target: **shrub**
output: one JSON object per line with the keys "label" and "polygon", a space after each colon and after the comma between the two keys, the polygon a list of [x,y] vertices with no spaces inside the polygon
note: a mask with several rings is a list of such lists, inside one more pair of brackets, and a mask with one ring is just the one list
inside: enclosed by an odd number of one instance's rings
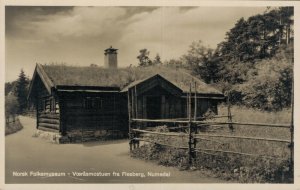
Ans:
{"label": "shrub", "polygon": [[9,122],[9,119],[11,116],[14,120],[15,118],[15,117],[18,111],[18,103],[17,98],[12,94],[8,94],[10,95],[5,96],[5,110],[6,122]]}
{"label": "shrub", "polygon": [[5,125],[5,135],[8,135],[16,132],[22,129],[23,127],[19,120],[18,119],[13,122],[7,123]]}

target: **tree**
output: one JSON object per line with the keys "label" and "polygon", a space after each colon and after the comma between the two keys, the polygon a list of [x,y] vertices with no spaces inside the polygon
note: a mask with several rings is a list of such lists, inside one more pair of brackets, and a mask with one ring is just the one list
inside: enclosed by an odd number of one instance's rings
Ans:
{"label": "tree", "polygon": [[162,64],[161,59],[159,54],[156,54],[156,55],[152,63],[154,65],[158,65]]}
{"label": "tree", "polygon": [[[278,11],[279,13],[279,21],[281,28],[280,33],[281,31],[281,37],[279,41],[280,43],[284,40],[285,40],[285,44],[288,45],[292,39],[294,19],[293,21],[294,9],[293,7],[280,7]],[[283,37],[284,36],[286,37]]]}
{"label": "tree", "polygon": [[266,110],[280,110],[291,105],[292,84],[293,78],[293,62],[289,58],[287,52],[280,51],[271,59],[266,59],[261,61],[256,64],[254,70],[248,72],[248,78],[246,82],[237,86],[242,95],[244,104],[249,106],[258,108]]}
{"label": "tree", "polygon": [[268,9],[265,13],[252,16],[246,20],[242,18],[237,21],[234,27],[227,32],[225,41],[220,43],[214,54],[214,60],[218,61],[219,69],[219,78],[218,80],[227,82],[231,84],[240,84],[246,81],[244,76],[246,71],[253,68],[259,61],[267,58],[269,59],[276,55],[280,48],[281,41],[291,41],[292,38],[289,33],[293,27],[293,7],[282,7],[278,9]]}
{"label": "tree", "polygon": [[139,66],[148,66],[152,65],[152,62],[149,57],[150,52],[146,49],[142,49],[139,51],[140,53],[139,57],[138,55],[137,58],[139,61]]}
{"label": "tree", "polygon": [[26,110],[27,106],[27,100],[28,88],[29,80],[26,76],[22,68],[21,71],[19,75],[19,77],[17,81],[16,90],[17,99],[19,106],[18,113],[22,113]]}
{"label": "tree", "polygon": [[191,44],[187,54],[183,55],[182,58],[183,62],[191,68],[196,75],[197,75],[207,83],[214,82],[217,80],[218,66],[218,61],[213,58],[213,53],[214,53],[212,49],[207,47],[202,44],[202,41],[197,41],[199,42],[194,42]]}

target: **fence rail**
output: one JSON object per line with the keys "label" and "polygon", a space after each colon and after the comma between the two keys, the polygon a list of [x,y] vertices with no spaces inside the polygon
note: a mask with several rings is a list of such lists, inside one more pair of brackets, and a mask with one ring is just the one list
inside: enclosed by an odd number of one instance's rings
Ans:
{"label": "fence rail", "polygon": [[147,142],[161,145],[175,148],[180,149],[189,149],[189,147],[180,146],[170,145],[172,144],[167,144],[155,141],[147,140],[149,139],[139,138],[133,138],[133,140],[139,141],[143,141]]}
{"label": "fence rail", "polygon": [[184,136],[188,137],[188,134],[176,133],[167,133],[157,132],[144,130],[136,129],[132,129],[132,131],[143,133],[155,134],[159,135],[170,136]]}
{"label": "fence rail", "polygon": [[[211,118],[227,118],[227,122],[207,121],[202,117],[195,117],[197,114],[197,107],[195,102],[194,117],[191,116],[192,109],[191,92],[191,84],[190,86],[190,91],[187,97],[187,118],[156,119],[135,118],[137,114],[137,105],[136,94],[132,93],[131,97],[132,101],[128,101],[129,117],[129,126],[130,150],[132,150],[132,145],[135,147],[139,147],[139,141],[142,141],[180,149],[184,149],[188,150],[189,164],[191,165],[196,152],[212,155],[218,155],[214,153],[220,153],[233,154],[247,156],[254,156],[261,157],[284,160],[288,159],[276,156],[262,155],[254,153],[248,153],[240,151],[214,149],[197,147],[198,140],[203,140],[217,142],[215,139],[202,138],[204,137],[217,138],[241,139],[283,143],[288,145],[290,152],[289,158],[290,162],[290,170],[293,171],[294,136],[293,113],[292,114],[292,120],[291,124],[281,124],[259,123],[233,122],[230,107],[229,95],[227,99],[228,111],[227,116],[216,116]],[[236,127],[251,126],[257,128],[261,127],[280,128],[290,129],[291,138],[289,139],[266,138],[262,137],[242,136],[219,134],[211,134],[203,133],[197,129],[201,129],[204,126],[210,126],[216,129],[221,126],[226,126],[233,132],[235,126]],[[168,129],[185,129],[185,133],[167,132],[160,132],[141,129],[133,126],[138,123],[177,124],[180,126],[168,127]],[[164,137],[168,136],[181,137],[187,138],[188,141],[187,146],[167,144],[156,140],[150,140],[145,138],[140,138],[140,133],[159,135]],[[130,93],[128,89],[128,100],[130,100]],[[218,143],[225,144],[219,141]],[[293,110],[293,103],[292,105],[292,112]]]}
{"label": "fence rail", "polygon": [[[287,160],[284,158],[273,156],[269,156],[257,154],[246,153],[233,151],[229,151],[219,150],[211,149],[195,148],[196,153],[197,151],[205,153],[208,153],[204,151],[220,152],[224,153],[235,154],[247,156],[262,157],[272,159]],[[215,154],[213,154],[216,156],[219,156]]]}
{"label": "fence rail", "polygon": [[219,135],[203,134],[198,134],[193,137],[196,139],[197,139],[201,137],[214,137],[231,138],[243,139],[252,140],[257,140],[266,141],[279,142],[290,143],[290,140],[280,139],[267,138],[257,137],[240,136],[236,136],[224,135]]}
{"label": "fence rail", "polygon": [[142,122],[161,123],[181,123],[186,124],[188,123],[197,124],[198,126],[203,125],[238,125],[245,126],[264,127],[274,127],[285,128],[289,128],[292,126],[289,124],[277,124],[259,123],[252,123],[234,122],[206,122],[194,120],[188,121],[184,120],[168,119],[132,119],[132,121],[137,122]]}
{"label": "fence rail", "polygon": [[[270,141],[275,142],[279,142],[290,143],[290,140],[280,139],[267,138],[257,137],[239,136],[226,135],[204,134],[196,134],[192,137],[195,139],[204,139],[200,137],[214,137],[231,138],[242,139],[253,140]],[[144,130],[136,129],[132,129],[132,131],[142,133],[154,134],[166,136],[172,136],[187,137],[190,135],[182,133],[167,132],[169,133],[157,132]]]}

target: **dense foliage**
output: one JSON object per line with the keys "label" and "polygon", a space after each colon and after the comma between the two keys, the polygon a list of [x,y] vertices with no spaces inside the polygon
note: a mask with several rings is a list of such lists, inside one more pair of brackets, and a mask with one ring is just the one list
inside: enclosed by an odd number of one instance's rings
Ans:
{"label": "dense foliage", "polygon": [[267,9],[264,14],[260,14],[250,17],[246,20],[242,18],[238,20],[233,28],[226,33],[226,38],[223,42],[219,43],[217,49],[212,49],[207,47],[200,41],[192,43],[187,53],[178,60],[173,59],[166,62],[169,66],[184,67],[189,68],[194,74],[208,83],[211,83],[218,87],[225,95],[229,95],[232,103],[245,105],[266,110],[278,110],[291,105],[292,91],[294,52],[293,43],[293,7],[281,7],[279,8]]}
{"label": "dense foliage", "polygon": [[30,80],[28,78],[25,74],[23,70],[21,70],[18,79],[12,82],[9,82],[5,83],[5,107],[6,115],[9,116],[14,116],[17,114],[22,114],[27,108],[27,97]]}
{"label": "dense foliage", "polygon": [[246,81],[242,84],[235,86],[236,92],[240,92],[242,99],[241,101],[246,105],[267,110],[280,110],[291,105],[291,98],[293,75],[293,64],[289,60],[286,53],[280,52],[271,59],[262,60],[257,63],[254,68],[248,71]]}

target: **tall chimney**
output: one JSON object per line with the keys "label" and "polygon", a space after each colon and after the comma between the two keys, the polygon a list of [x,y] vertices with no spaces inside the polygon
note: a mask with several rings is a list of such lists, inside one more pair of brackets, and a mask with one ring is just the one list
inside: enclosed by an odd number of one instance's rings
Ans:
{"label": "tall chimney", "polygon": [[116,69],[118,67],[117,64],[117,51],[118,49],[111,48],[113,47],[111,46],[110,48],[106,49],[104,55],[105,55],[104,62],[104,67],[107,68],[112,69]]}

